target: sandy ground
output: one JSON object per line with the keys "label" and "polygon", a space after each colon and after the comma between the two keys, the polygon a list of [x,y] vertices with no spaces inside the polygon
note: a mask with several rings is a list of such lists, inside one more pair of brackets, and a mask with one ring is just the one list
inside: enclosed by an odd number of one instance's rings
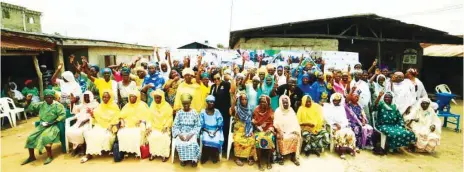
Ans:
{"label": "sandy ground", "polygon": [[[50,165],[43,165],[45,158],[45,154],[38,155],[36,150],[36,156],[38,160],[32,163],[22,166],[20,164],[28,155],[27,151],[24,147],[26,138],[33,129],[32,122],[37,120],[37,117],[27,120],[27,124],[24,120],[15,128],[10,128],[2,129],[1,134],[1,171],[7,172],[14,171],[20,172],[32,170],[36,172],[45,171],[49,172],[58,171],[72,172],[77,171],[81,172],[97,170],[102,170],[114,172],[143,171],[205,171],[238,171],[249,170],[258,171],[257,166],[247,166],[240,167],[236,166],[233,160],[223,161],[217,164],[213,164],[209,162],[196,168],[180,166],[177,159],[174,165],[169,162],[163,163],[159,159],[149,162],[147,158],[142,160],[130,157],[119,163],[114,163],[111,156],[96,157],[85,164],[80,164],[79,158],[66,155],[61,153],[60,146],[57,144],[53,146],[54,155],[55,159]],[[368,151],[363,151],[355,157],[348,156],[347,160],[341,160],[335,153],[325,152],[319,158],[313,155],[309,157],[302,156],[300,160],[302,166],[296,167],[294,164],[287,160],[285,165],[274,164],[273,169],[268,171],[309,171],[313,170],[334,171],[445,171],[450,172],[459,171],[463,171],[463,137],[462,133],[457,133],[450,129],[443,129],[441,144],[435,154],[428,154],[403,152],[395,154],[389,154],[385,156],[377,156]],[[463,114],[462,101],[458,101],[459,106],[453,106],[453,112],[459,114]]]}

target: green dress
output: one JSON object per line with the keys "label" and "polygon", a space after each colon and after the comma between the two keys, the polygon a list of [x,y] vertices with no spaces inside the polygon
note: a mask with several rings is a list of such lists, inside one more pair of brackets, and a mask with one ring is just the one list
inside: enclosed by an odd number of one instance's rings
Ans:
{"label": "green dress", "polygon": [[[60,143],[60,130],[56,124],[50,126],[46,127],[39,125],[35,128],[35,130],[31,133],[27,139],[25,148],[35,148],[41,151],[46,145],[54,143]],[[58,102],[54,101],[50,106],[45,102],[32,103],[27,110],[35,113],[39,113],[40,122],[46,122],[51,123],[57,121],[61,121],[65,119],[65,114],[66,114],[64,106]]]}
{"label": "green dress", "polygon": [[34,87],[31,89],[27,88],[29,87],[24,87],[21,92],[24,96],[28,96],[26,95],[31,94],[34,96],[39,96],[39,92],[37,88],[38,87]]}
{"label": "green dress", "polygon": [[380,132],[384,133],[387,137],[387,145],[389,149],[396,149],[400,147],[407,146],[412,143],[414,143],[416,139],[414,133],[406,129],[404,123],[402,116],[394,104],[388,106],[384,101],[380,101],[378,107],[378,112],[376,124],[377,124],[377,128]]}

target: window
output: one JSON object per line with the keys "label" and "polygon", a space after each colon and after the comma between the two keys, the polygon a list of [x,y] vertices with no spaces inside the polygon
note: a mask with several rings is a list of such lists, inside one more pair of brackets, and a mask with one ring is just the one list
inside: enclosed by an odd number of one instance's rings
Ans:
{"label": "window", "polygon": [[112,66],[110,65],[115,65],[116,63],[116,56],[114,55],[106,55],[104,56],[105,60],[105,67]]}
{"label": "window", "polygon": [[34,18],[33,17],[29,17],[29,22],[30,24],[34,24]]}
{"label": "window", "polygon": [[2,18],[9,19],[10,18],[10,14],[8,10],[4,9],[2,11]]}

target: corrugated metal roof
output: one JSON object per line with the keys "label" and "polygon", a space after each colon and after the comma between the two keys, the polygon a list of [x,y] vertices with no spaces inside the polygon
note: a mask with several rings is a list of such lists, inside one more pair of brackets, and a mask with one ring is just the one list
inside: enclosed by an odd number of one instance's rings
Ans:
{"label": "corrugated metal roof", "polygon": [[24,38],[20,37],[15,37],[4,35],[2,33],[1,48],[3,50],[13,50],[34,51],[54,51],[55,45],[55,44],[49,42],[31,39]]}
{"label": "corrugated metal roof", "polygon": [[464,46],[462,45],[439,44],[421,44],[421,45],[423,48],[423,55],[426,56],[445,57],[464,57]]}

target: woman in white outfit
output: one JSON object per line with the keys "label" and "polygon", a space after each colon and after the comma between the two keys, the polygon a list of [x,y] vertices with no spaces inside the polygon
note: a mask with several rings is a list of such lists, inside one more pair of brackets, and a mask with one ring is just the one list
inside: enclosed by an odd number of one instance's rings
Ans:
{"label": "woman in white outfit", "polygon": [[428,96],[424,86],[422,82],[417,78],[418,74],[417,69],[411,68],[407,70],[406,75],[407,79],[405,79],[405,81],[409,81],[414,86],[415,100],[417,101],[423,98],[428,98]]}
{"label": "woman in white outfit", "polygon": [[83,94],[83,98],[81,100],[81,104],[75,106],[72,113],[75,114],[74,119],[78,119],[77,120],[72,127],[66,129],[66,136],[69,142],[73,144],[73,149],[72,156],[76,155],[81,148],[83,143],[84,143],[84,132],[91,129],[90,119],[91,117],[90,113],[94,111],[94,110],[99,104],[94,98],[93,94],[89,91],[87,91]]}
{"label": "woman in white outfit", "polygon": [[414,112],[409,115],[409,119],[411,122],[411,126],[412,130],[415,134],[417,139],[416,144],[416,152],[427,152],[431,153],[435,151],[436,147],[440,144],[441,132],[441,122],[439,118],[432,107],[430,99],[426,98],[420,99],[415,108],[415,112]]}

